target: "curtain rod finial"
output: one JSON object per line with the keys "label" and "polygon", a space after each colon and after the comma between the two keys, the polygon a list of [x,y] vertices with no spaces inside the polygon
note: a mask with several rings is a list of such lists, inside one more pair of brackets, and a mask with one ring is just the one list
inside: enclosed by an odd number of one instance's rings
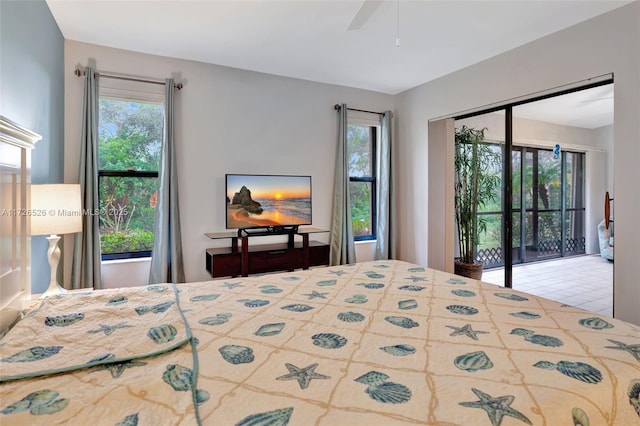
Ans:
{"label": "curtain rod finial", "polygon": [[85,73],[79,69],[75,69],[74,74],[78,77],[82,76]]}

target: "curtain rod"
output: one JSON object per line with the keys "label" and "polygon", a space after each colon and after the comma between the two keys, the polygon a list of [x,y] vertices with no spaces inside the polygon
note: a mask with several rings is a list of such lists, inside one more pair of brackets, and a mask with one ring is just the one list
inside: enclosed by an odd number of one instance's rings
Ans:
{"label": "curtain rod", "polygon": [[[356,109],[347,107],[347,110],[362,112],[367,113],[382,115],[384,115],[384,113],[383,112],[367,111],[369,110]],[[339,104],[335,104],[334,108],[335,110],[339,110],[341,109],[341,105]]]}
{"label": "curtain rod", "polygon": [[[115,79],[148,83],[154,84],[165,85],[165,82],[161,81],[131,77],[120,76],[111,74],[104,73],[94,72],[94,77],[99,77]],[[76,69],[73,73],[78,77],[85,76],[87,72]],[[183,87],[183,83],[175,83],[174,88],[181,90]]]}

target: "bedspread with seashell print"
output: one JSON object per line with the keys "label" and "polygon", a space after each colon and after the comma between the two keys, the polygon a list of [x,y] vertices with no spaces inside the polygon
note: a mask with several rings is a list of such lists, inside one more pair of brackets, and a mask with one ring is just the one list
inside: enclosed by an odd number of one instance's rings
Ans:
{"label": "bedspread with seashell print", "polygon": [[570,425],[640,425],[640,327],[528,294],[399,261],[376,261],[293,272],[174,285],[168,284],[51,297],[24,318],[0,342],[0,422],[13,424],[212,425]]}

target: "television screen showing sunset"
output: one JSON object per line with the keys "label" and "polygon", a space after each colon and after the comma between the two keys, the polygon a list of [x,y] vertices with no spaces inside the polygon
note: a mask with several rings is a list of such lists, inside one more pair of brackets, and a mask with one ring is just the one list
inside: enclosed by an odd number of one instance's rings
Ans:
{"label": "television screen showing sunset", "polygon": [[273,226],[302,225],[311,224],[311,176],[259,175],[234,175],[228,174],[226,178],[227,215],[226,219],[227,229]]}

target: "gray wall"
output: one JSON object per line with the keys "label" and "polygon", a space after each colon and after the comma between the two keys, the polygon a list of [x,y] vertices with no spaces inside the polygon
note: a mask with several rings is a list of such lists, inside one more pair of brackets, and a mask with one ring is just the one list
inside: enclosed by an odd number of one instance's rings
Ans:
{"label": "gray wall", "polygon": [[[84,81],[73,74],[75,67],[92,63],[98,71],[137,75],[161,80],[169,75],[184,83],[184,88],[175,94],[175,131],[184,263],[187,282],[210,279],[205,270],[204,254],[206,249],[220,243],[204,237],[204,233],[225,229],[224,190],[224,173],[301,174],[312,176],[313,212],[313,226],[330,229],[335,159],[337,143],[337,115],[333,105],[343,102],[352,107],[375,111],[394,110],[394,97],[387,94],[278,76],[192,61],[153,55],[66,40],[65,45],[66,82],[65,99],[65,182],[77,182],[77,167],[80,149],[81,111]],[[118,262],[105,265],[102,278],[104,286],[122,286],[130,284],[135,278],[128,265]],[[98,81],[102,89],[122,89],[116,80],[103,78]],[[156,86],[142,84],[128,90],[149,91]],[[65,264],[65,279],[71,273]],[[313,236],[321,241],[326,235]]]}
{"label": "gray wall", "polygon": [[429,183],[428,163],[440,160],[428,157],[443,150],[428,134],[428,122],[440,117],[455,116],[459,112],[506,101],[611,73],[615,77],[613,141],[613,184],[615,188],[616,258],[614,266],[614,317],[640,325],[640,286],[637,272],[640,256],[637,246],[640,236],[640,229],[637,224],[640,207],[640,192],[637,184],[640,180],[640,169],[637,164],[640,157],[640,33],[640,2],[636,1],[620,8],[402,93],[395,98],[398,122],[397,164],[402,167],[397,172],[395,188],[398,205],[403,207],[398,228],[398,255],[400,259],[444,269],[445,265],[430,262],[437,253],[430,253],[427,246],[445,247],[446,242],[438,232],[435,236],[426,226],[427,222],[444,223],[442,206],[447,200],[431,198],[432,193],[439,194],[436,187],[428,197],[415,194],[429,194],[429,185],[444,186],[445,176],[437,176]]}
{"label": "gray wall", "polygon": [[[42,135],[43,139],[37,143],[32,156],[32,183],[63,183],[64,136],[64,39],[45,2],[41,1],[11,1],[1,0],[0,5],[0,114]],[[48,242],[44,236],[32,237],[32,293],[42,293],[48,287],[50,270],[46,261]]]}

